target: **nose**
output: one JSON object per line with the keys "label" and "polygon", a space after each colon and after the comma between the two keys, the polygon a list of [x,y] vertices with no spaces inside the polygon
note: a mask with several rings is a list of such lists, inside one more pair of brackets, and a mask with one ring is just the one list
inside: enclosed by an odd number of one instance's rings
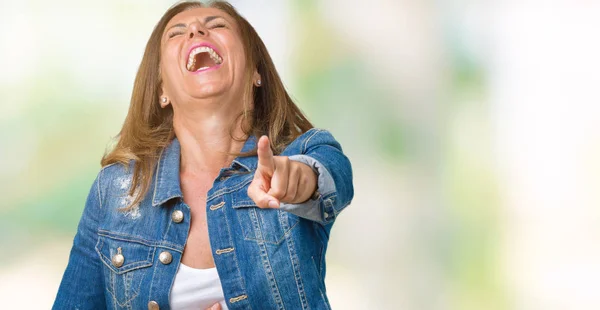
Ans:
{"label": "nose", "polygon": [[191,24],[190,23],[188,37],[191,39],[195,37],[196,36],[206,36],[207,32],[205,28],[198,22],[195,22]]}

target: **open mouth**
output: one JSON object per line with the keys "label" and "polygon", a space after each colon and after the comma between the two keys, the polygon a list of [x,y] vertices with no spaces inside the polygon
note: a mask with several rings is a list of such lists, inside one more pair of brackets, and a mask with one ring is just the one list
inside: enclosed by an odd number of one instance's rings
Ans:
{"label": "open mouth", "polygon": [[219,54],[209,46],[204,45],[192,49],[189,54],[186,69],[191,72],[200,72],[219,65],[222,64],[223,60]]}

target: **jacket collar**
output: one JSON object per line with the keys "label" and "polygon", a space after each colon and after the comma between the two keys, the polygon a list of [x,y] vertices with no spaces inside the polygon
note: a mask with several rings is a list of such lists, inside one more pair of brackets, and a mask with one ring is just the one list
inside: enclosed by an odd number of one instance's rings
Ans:
{"label": "jacket collar", "polygon": [[[152,205],[157,206],[173,198],[183,197],[180,185],[180,162],[181,146],[176,136],[167,147],[162,150],[156,169],[154,192],[153,194]],[[230,168],[244,170],[248,172],[255,170],[257,165],[257,156],[248,156],[242,157],[238,156],[232,162]],[[256,147],[257,140],[255,136],[250,136],[245,142],[241,152],[243,153],[251,151]]]}

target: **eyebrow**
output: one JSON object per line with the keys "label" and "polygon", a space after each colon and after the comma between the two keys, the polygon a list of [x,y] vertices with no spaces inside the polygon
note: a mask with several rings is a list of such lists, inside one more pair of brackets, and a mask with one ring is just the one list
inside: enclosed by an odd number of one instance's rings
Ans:
{"label": "eyebrow", "polygon": [[[205,24],[215,19],[220,18],[225,20],[225,18],[221,16],[207,16],[204,20],[204,24]],[[166,32],[167,32],[171,29],[177,27],[186,27],[188,26],[184,23],[178,23],[168,28]]]}

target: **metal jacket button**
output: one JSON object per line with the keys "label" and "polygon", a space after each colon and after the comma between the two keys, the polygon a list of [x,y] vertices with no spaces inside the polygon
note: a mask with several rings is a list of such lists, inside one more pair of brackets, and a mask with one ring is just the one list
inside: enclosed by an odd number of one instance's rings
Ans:
{"label": "metal jacket button", "polygon": [[171,217],[173,222],[177,223],[181,223],[182,222],[184,218],[184,214],[183,213],[181,210],[175,210],[174,212],[173,210]]}
{"label": "metal jacket button", "polygon": [[122,252],[121,247],[118,247],[117,252],[117,254],[113,255],[112,260],[113,267],[114,266],[118,268],[122,266],[124,262],[124,257],[122,254]]}
{"label": "metal jacket button", "polygon": [[148,310],[158,310],[160,309],[158,303],[155,301],[150,301],[148,304]]}
{"label": "metal jacket button", "polygon": [[312,195],[310,199],[312,200],[316,200],[319,199],[321,194],[320,193],[318,190],[315,190],[315,191]]}
{"label": "metal jacket button", "polygon": [[172,257],[171,253],[167,251],[164,251],[160,253],[159,258],[160,262],[166,265],[171,263],[172,259]]}

